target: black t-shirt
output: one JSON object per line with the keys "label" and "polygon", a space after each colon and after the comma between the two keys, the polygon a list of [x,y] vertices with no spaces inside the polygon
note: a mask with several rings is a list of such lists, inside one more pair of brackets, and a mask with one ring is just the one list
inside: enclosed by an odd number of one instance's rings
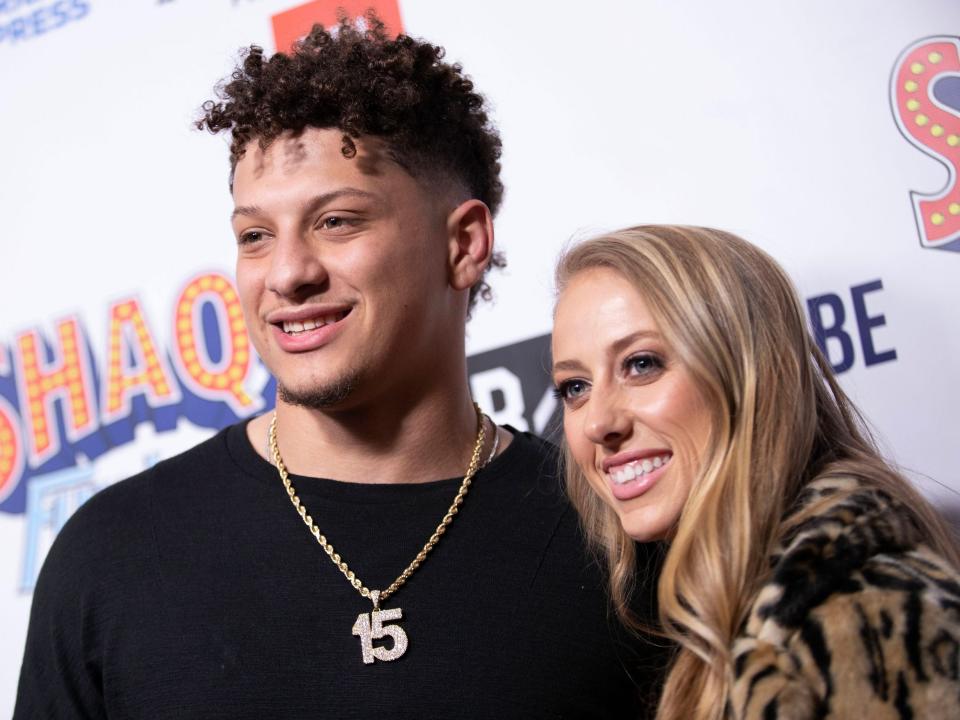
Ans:
{"label": "black t-shirt", "polygon": [[[639,707],[638,689],[660,663],[656,649],[628,639],[610,616],[597,564],[587,556],[575,515],[560,493],[552,447],[528,434],[517,434],[508,449],[479,472],[458,516],[423,565],[383,608],[401,608],[409,648],[397,661],[363,664],[360,639],[351,632],[359,614],[373,607],[353,589],[319,546],[293,508],[274,468],[252,450],[242,424],[226,429],[200,446],[97,494],[72,517],[52,547],[36,587],[14,718],[525,718],[633,718],[653,710]],[[401,485],[359,484],[292,476],[296,490],[323,533],[369,588],[385,588],[415,556],[445,513],[457,491],[460,479]]]}

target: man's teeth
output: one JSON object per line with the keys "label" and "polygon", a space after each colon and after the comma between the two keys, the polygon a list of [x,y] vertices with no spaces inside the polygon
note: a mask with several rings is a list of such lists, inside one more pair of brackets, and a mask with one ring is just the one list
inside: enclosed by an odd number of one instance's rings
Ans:
{"label": "man's teeth", "polygon": [[673,455],[668,453],[659,456],[651,457],[629,463],[615,468],[608,473],[614,483],[619,485],[634,480],[647,474],[659,468],[668,463]]}
{"label": "man's teeth", "polygon": [[302,322],[296,321],[284,321],[282,324],[283,332],[290,334],[295,334],[315,329],[325,325],[335,323],[344,317],[344,313],[337,313],[306,320]]}

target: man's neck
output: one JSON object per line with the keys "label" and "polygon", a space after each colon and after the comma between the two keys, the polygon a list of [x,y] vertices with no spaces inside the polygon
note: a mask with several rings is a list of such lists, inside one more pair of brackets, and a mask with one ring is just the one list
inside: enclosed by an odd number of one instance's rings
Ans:
{"label": "man's neck", "polygon": [[[278,400],[276,412],[278,444],[284,463],[292,474],[363,483],[416,483],[461,476],[465,473],[477,435],[477,419],[465,381],[461,387],[434,393],[412,401],[374,404],[347,410],[321,410],[291,405]],[[272,413],[253,420],[248,426],[248,436],[254,448],[270,461],[267,438]]]}

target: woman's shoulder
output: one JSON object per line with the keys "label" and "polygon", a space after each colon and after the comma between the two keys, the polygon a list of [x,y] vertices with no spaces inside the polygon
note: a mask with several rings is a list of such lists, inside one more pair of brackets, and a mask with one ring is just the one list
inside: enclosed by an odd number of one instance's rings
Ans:
{"label": "woman's shoulder", "polygon": [[881,491],[835,480],[810,487],[806,503],[819,503],[820,509],[792,528],[774,559],[771,577],[756,596],[743,630],[734,646],[735,674],[731,702],[734,717],[845,717],[874,712],[880,717],[960,717],[960,575],[947,561],[921,542],[905,514]]}
{"label": "woman's shoulder", "polygon": [[771,618],[762,623],[756,632],[745,631],[734,644],[735,676],[731,694],[732,713],[738,718],[851,717],[861,714],[896,717],[954,718],[960,716],[960,585],[956,572],[934,551],[921,545],[911,551],[871,556],[841,588],[810,608],[789,627]]}

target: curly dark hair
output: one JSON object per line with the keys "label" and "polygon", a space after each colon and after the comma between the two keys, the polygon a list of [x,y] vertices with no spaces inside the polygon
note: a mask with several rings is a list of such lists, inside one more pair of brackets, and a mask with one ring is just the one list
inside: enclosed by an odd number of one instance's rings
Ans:
{"label": "curly dark hair", "polygon": [[[413,176],[437,182],[453,178],[496,213],[503,197],[503,186],[499,178],[501,146],[500,136],[488,117],[484,101],[458,63],[443,63],[445,49],[402,34],[391,40],[376,14],[366,15],[366,29],[360,29],[342,14],[332,32],[317,24],[288,54],[280,52],[266,58],[263,48],[253,45],[246,49],[232,75],[217,86],[218,101],[209,100],[202,105],[203,115],[195,125],[212,133],[230,131],[230,182],[248,143],[256,138],[263,149],[284,132],[300,133],[307,128],[336,128],[344,132],[342,152],[346,158],[356,155],[355,140],[365,135],[378,137],[386,143],[390,157]],[[489,300],[491,290],[483,278],[470,292],[471,308],[477,295]],[[495,253],[491,266],[502,267],[506,264],[501,253]]]}

